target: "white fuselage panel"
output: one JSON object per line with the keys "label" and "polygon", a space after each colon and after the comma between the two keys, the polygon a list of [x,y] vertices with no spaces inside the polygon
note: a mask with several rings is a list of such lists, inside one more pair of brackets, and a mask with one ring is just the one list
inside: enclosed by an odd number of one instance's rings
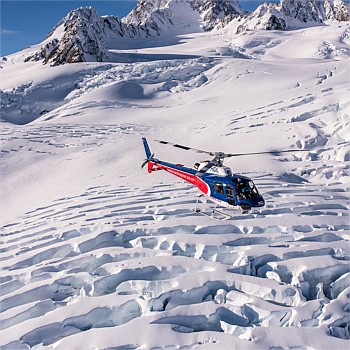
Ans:
{"label": "white fuselage panel", "polygon": [[232,174],[232,172],[230,168],[229,167],[221,166],[212,166],[207,172],[207,174],[211,174],[219,176],[231,176]]}

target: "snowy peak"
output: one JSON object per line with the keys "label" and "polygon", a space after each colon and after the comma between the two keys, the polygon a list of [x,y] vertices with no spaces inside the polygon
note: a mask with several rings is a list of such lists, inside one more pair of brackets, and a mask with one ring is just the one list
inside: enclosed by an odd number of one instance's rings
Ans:
{"label": "snowy peak", "polygon": [[106,43],[112,41],[117,41],[123,38],[146,37],[150,35],[147,29],[143,26],[136,27],[132,25],[125,25],[119,18],[112,16],[108,16],[100,17],[92,7],[85,8],[79,8],[68,13],[48,35],[40,50],[27,57],[25,61],[34,60],[44,60],[45,63],[49,63],[54,66],[66,63],[70,63],[92,61],[103,62],[108,56],[108,50]]}
{"label": "snowy peak", "polygon": [[209,30],[213,29],[214,27],[218,28],[222,27],[226,25],[234,19],[242,17],[247,15],[248,13],[241,9],[238,1],[234,0],[223,1],[217,0],[209,0],[205,1],[199,0],[191,0],[190,3],[192,7],[200,13],[205,23],[204,29]]}
{"label": "snowy peak", "polygon": [[222,27],[229,23],[234,18],[246,15],[248,14],[240,8],[238,1],[234,0],[139,0],[138,4],[124,20],[125,24],[131,24],[137,26],[145,26],[158,33],[162,28],[166,28],[178,24],[177,16],[181,15],[181,24],[185,27],[191,26],[196,20],[196,15],[201,22],[201,28],[205,30],[210,30]]}
{"label": "snowy peak", "polygon": [[292,28],[296,28],[323,23],[328,20],[346,21],[350,20],[349,10],[342,0],[281,0],[279,4],[273,4],[265,3],[259,6],[252,14],[248,16],[244,23],[238,28],[238,32],[245,30],[263,29],[266,30],[284,30]]}
{"label": "snowy peak", "polygon": [[242,10],[237,0],[139,0],[135,8],[122,20],[112,16],[100,17],[92,7],[80,8],[67,14],[49,34],[45,41],[41,43],[38,49],[27,56],[25,61],[37,61],[41,60],[54,66],[69,63],[92,61],[102,62],[108,60],[111,49],[118,49],[122,40],[133,38],[145,38],[163,35],[168,36],[222,28],[235,19],[241,21],[237,31],[260,29],[269,30],[283,30],[323,23],[328,20],[348,21],[350,18],[349,9],[342,0],[281,0],[279,4],[264,3],[248,16],[246,12]]}
{"label": "snowy peak", "polygon": [[45,63],[49,62],[53,65],[59,65],[65,63],[70,63],[86,61],[102,61],[105,56],[105,49],[102,40],[104,33],[104,24],[101,18],[92,7],[85,7],[69,12],[67,16],[61,20],[55,28],[49,33],[40,50],[27,58],[26,60],[39,60],[43,59]]}
{"label": "snowy peak", "polygon": [[112,43],[113,48],[117,46],[118,41],[128,38],[158,36],[168,29],[176,35],[177,30],[190,32],[195,30],[210,30],[216,27],[222,27],[228,23],[234,18],[242,16],[246,14],[240,7],[236,0],[204,0],[140,0],[137,5],[124,20],[111,16],[100,17],[92,7],[80,8],[71,12],[59,22],[57,26],[51,31],[39,50],[29,55],[25,61],[36,61],[41,60],[54,66],[67,63],[91,61],[103,62],[108,58],[108,46]]}
{"label": "snowy peak", "polygon": [[123,22],[127,25],[132,25],[136,27],[145,27],[149,35],[155,34],[159,35],[160,28],[160,24],[163,26],[167,26],[172,24],[171,19],[171,13],[169,9],[169,0],[144,0],[138,2],[137,6],[131,11],[129,15],[124,18]]}
{"label": "snowy peak", "polygon": [[350,14],[349,7],[341,0],[335,0],[331,1],[329,0],[325,0],[326,16],[327,19],[330,19],[340,21],[349,21],[350,19]]}
{"label": "snowy peak", "polygon": [[311,22],[316,22],[321,23],[327,20],[349,20],[349,15],[348,10],[346,6],[342,0],[323,0],[325,1],[317,0],[281,0],[280,5],[276,7],[280,13],[287,17],[293,18],[305,23]]}

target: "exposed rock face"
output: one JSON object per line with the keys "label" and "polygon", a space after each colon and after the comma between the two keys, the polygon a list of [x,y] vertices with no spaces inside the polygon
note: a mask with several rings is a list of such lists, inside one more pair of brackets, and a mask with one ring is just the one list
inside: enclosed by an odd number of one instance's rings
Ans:
{"label": "exposed rock face", "polygon": [[350,11],[348,6],[341,0],[334,0],[333,3],[329,0],[325,2],[326,11],[326,15],[327,19],[330,19],[340,21],[350,21]]}
{"label": "exposed rock face", "polygon": [[286,29],[308,25],[321,24],[328,20],[348,21],[350,19],[349,10],[342,0],[281,0],[279,4],[271,4],[265,3],[259,6],[252,14],[248,16],[243,24],[238,28],[238,32],[241,32],[245,30],[262,29],[267,30],[286,30]]}
{"label": "exposed rock face", "polygon": [[244,17],[249,14],[240,8],[238,1],[234,0],[229,1],[211,0],[204,1],[202,0],[190,0],[190,3],[193,9],[197,10],[201,14],[204,21],[204,30],[211,30],[214,28],[219,28],[223,27],[229,23],[234,19]]}
{"label": "exposed rock face", "polygon": [[169,4],[173,1],[165,0],[139,0],[137,5],[125,18],[123,22],[127,25],[132,25],[136,27],[143,27],[148,36],[160,34],[160,25],[167,26],[172,25],[171,17],[171,13],[169,8]]}
{"label": "exposed rock face", "polygon": [[80,8],[71,12],[57,24],[57,26],[49,33],[40,50],[32,55],[26,58],[26,61],[33,60],[44,60],[44,64],[50,62],[52,66],[68,63],[91,61],[103,62],[107,57],[108,53],[104,43],[108,40],[117,40],[126,37],[132,38],[139,36],[148,37],[147,31],[143,26],[136,27],[132,25],[125,25],[117,17],[111,16],[100,17],[92,7],[86,8]]}
{"label": "exposed rock face", "polygon": [[283,18],[279,18],[279,17],[275,15],[271,15],[269,18],[265,29],[268,30],[284,30],[286,27],[286,22]]}
{"label": "exposed rock face", "polygon": [[62,20],[58,24],[48,35],[40,51],[29,57],[25,60],[39,60],[43,59],[45,63],[50,62],[54,65],[59,65],[65,63],[81,62],[91,60],[102,61],[106,55],[102,40],[104,32],[103,22],[94,9],[89,8],[80,8],[71,12]]}
{"label": "exposed rock face", "polygon": [[325,19],[325,3],[321,1],[317,0],[307,0],[309,1],[301,0],[281,0],[280,4],[278,7],[278,12],[286,18],[295,19],[301,22],[307,23],[311,23],[315,22],[318,23],[322,23]]}

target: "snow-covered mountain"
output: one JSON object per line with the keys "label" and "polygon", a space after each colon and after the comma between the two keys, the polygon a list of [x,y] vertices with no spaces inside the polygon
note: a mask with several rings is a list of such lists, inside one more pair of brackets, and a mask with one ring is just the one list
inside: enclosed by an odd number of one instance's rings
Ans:
{"label": "snow-covered mountain", "polygon": [[201,20],[201,27],[205,30],[211,30],[214,28],[219,28],[224,26],[234,19],[247,15],[246,11],[242,10],[237,0],[155,0],[140,0],[135,8],[125,19],[125,23],[137,26],[142,25],[148,25],[159,32],[160,28],[167,26],[171,26],[174,22],[174,18],[181,12],[184,27],[194,24],[185,22],[186,18],[193,18],[193,11],[197,12],[195,20],[199,21],[198,14]]}
{"label": "snow-covered mountain", "polygon": [[326,20],[349,21],[349,8],[340,0],[283,0],[278,4],[272,4],[266,3],[260,6],[251,15],[242,10],[237,0],[140,0],[135,8],[122,20],[112,16],[100,17],[92,7],[80,8],[69,13],[48,35],[45,41],[36,49],[25,57],[25,61],[40,60],[55,66],[66,63],[93,61],[102,62],[107,60],[111,49],[117,49],[124,46],[121,42],[131,38],[148,38],[163,35],[176,35],[223,28],[235,19],[238,33],[248,29],[285,30],[289,28],[322,24]]}
{"label": "snow-covered mountain", "polygon": [[112,48],[118,48],[118,43],[124,39],[158,36],[165,31],[170,30],[175,34],[200,30],[210,30],[216,27],[223,27],[233,19],[243,17],[247,13],[242,10],[236,0],[225,0],[221,1],[211,0],[141,0],[125,19],[121,20],[113,16],[100,17],[93,8],[89,7],[79,9],[72,11],[64,18],[58,24],[48,35],[45,41],[41,44],[39,49],[29,54],[25,59],[26,61],[41,60],[54,66],[66,63],[93,61],[101,62],[106,60],[108,56],[108,50]]}
{"label": "snow-covered mountain", "polygon": [[346,21],[350,21],[350,14],[348,6],[341,0],[281,0],[279,4],[265,3],[261,5],[251,14],[247,17],[242,25],[238,27],[238,33],[244,30],[260,29],[269,30],[284,30],[292,28],[297,28],[323,24],[326,20]]}
{"label": "snow-covered mountain", "polygon": [[117,41],[124,37],[130,38],[137,37],[147,37],[149,33],[146,26],[142,26],[124,25],[117,17],[111,16],[100,17],[92,7],[85,7],[72,11],[64,18],[59,23],[49,34],[39,50],[26,57],[26,61],[31,61],[44,60],[45,63],[49,62],[53,66],[65,63],[69,63],[89,61],[95,61],[100,62],[105,60],[108,55],[106,44],[106,40]]}

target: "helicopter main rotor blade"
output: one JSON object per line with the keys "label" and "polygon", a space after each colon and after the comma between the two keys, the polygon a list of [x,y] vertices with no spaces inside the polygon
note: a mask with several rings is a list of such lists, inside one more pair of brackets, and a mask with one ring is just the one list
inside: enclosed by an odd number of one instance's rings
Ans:
{"label": "helicopter main rotor blade", "polygon": [[225,158],[243,156],[257,155],[266,154],[278,155],[281,153],[309,152],[309,150],[302,149],[284,150],[274,150],[261,152],[243,153],[233,153],[215,152],[211,152],[198,149],[182,145],[176,144],[171,142],[160,140],[154,140],[162,144],[168,145],[172,145],[174,147],[185,150],[191,150],[197,152],[195,153],[207,154],[213,156],[218,158],[216,159],[221,159]]}
{"label": "helicopter main rotor blade", "polygon": [[225,153],[224,158],[231,157],[245,156],[256,155],[267,154],[278,155],[281,153],[289,153],[304,152],[308,152],[311,150],[301,149],[295,149],[291,150],[280,150],[259,152],[245,153],[234,153],[226,154]]}
{"label": "helicopter main rotor blade", "polygon": [[160,140],[154,140],[162,144],[171,145],[174,147],[185,150],[190,150],[194,151],[198,153],[208,154],[214,156],[215,154],[214,152],[210,152],[194,148],[182,145],[176,144],[171,142]]}

